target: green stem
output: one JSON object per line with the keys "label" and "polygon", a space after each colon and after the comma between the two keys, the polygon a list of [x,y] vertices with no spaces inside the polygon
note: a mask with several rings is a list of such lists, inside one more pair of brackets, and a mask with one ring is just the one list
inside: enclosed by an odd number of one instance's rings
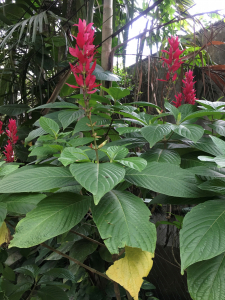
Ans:
{"label": "green stem", "polygon": [[96,155],[96,158],[98,165],[99,163],[98,148],[96,138],[96,133],[95,133],[93,124],[91,119],[91,115],[90,114],[89,118],[92,131],[92,135],[94,139],[94,143]]}

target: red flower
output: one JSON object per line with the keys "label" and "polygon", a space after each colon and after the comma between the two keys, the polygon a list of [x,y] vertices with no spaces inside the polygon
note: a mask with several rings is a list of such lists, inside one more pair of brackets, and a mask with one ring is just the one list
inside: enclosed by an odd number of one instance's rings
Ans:
{"label": "red flower", "polygon": [[14,162],[14,153],[12,144],[10,140],[7,141],[8,144],[4,147],[5,149],[6,150],[2,153],[4,153],[6,157],[5,161],[10,162]]}
{"label": "red flower", "polygon": [[3,123],[4,122],[0,121],[0,136],[4,131],[2,129]]}
{"label": "red flower", "polygon": [[16,120],[12,119],[9,119],[8,130],[6,130],[6,134],[9,138],[9,139],[12,144],[16,144],[16,141],[17,143],[19,137],[17,135],[16,137],[17,131],[17,129]]}
{"label": "red flower", "polygon": [[184,96],[184,103],[192,104],[193,105],[195,104],[196,96],[196,92],[194,88],[194,86],[195,82],[193,81],[194,77],[193,75],[193,71],[189,70],[189,71],[185,73],[185,78],[186,79],[182,80],[184,84],[183,92]]}
{"label": "red flower", "polygon": [[176,96],[175,94],[176,101],[172,101],[175,105],[176,109],[177,108],[180,106],[181,106],[183,98],[183,97],[182,93],[180,93]]}
{"label": "red flower", "polygon": [[96,60],[90,68],[90,64],[93,60],[95,52],[95,46],[93,45],[94,37],[94,31],[92,28],[93,23],[86,24],[86,21],[79,19],[79,23],[73,26],[78,26],[78,34],[76,38],[77,44],[75,48],[69,48],[69,51],[72,56],[77,57],[79,61],[76,66],[70,65],[72,71],[76,79],[78,86],[67,84],[69,86],[73,88],[78,88],[82,87],[84,91],[84,94],[92,94],[98,90],[93,88],[100,86],[95,83],[96,77],[92,74],[94,70],[96,65]]}
{"label": "red flower", "polygon": [[162,52],[166,53],[170,56],[169,57],[168,59],[164,57],[162,58],[163,62],[163,65],[166,64],[168,68],[168,71],[166,75],[166,80],[158,79],[161,81],[169,81],[171,78],[173,82],[174,81],[175,81],[177,77],[177,73],[175,73],[180,67],[183,62],[181,61],[180,56],[184,51],[185,50],[179,50],[179,44],[178,37],[172,37],[167,39],[170,45],[170,47],[169,51],[165,50],[162,50]]}

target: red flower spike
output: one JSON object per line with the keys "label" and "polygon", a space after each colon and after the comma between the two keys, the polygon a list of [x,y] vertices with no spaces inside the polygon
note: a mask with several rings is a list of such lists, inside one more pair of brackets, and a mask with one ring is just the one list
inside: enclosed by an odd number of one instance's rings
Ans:
{"label": "red flower spike", "polygon": [[14,154],[13,147],[10,140],[7,141],[8,144],[4,147],[5,149],[6,150],[2,153],[4,153],[6,157],[5,161],[8,162],[14,162]]}
{"label": "red flower spike", "polygon": [[12,119],[9,119],[8,130],[6,130],[6,134],[9,138],[9,139],[12,144],[16,144],[16,141],[17,143],[19,137],[17,135],[16,137],[17,131],[17,129],[16,120]]}
{"label": "red flower spike", "polygon": [[[90,94],[95,92],[98,90],[91,90],[99,85],[95,84],[96,77],[92,74],[94,70],[96,65],[96,61],[92,61],[95,54],[95,47],[93,44],[95,31],[92,28],[93,23],[86,24],[86,21],[79,19],[78,24],[74,24],[74,26],[78,26],[78,34],[76,38],[77,44],[75,48],[69,48],[70,54],[78,58],[79,62],[76,66],[70,65],[72,71],[76,79],[78,85],[83,88],[84,94],[86,93]],[[78,86],[68,84],[66,85],[70,86],[74,88],[78,88]],[[90,66],[91,62],[93,62],[91,68]]]}
{"label": "red flower spike", "polygon": [[174,104],[175,102],[175,106],[177,109],[180,105],[181,106],[183,98],[183,97],[182,93],[180,93],[176,96],[175,94],[176,101],[172,101]]}
{"label": "red flower spike", "polygon": [[4,131],[2,129],[3,123],[4,122],[0,121],[0,136]]}
{"label": "red flower spike", "polygon": [[185,78],[186,79],[182,80],[184,84],[183,90],[184,98],[184,103],[192,104],[193,105],[195,104],[196,96],[196,92],[194,88],[194,84],[195,82],[193,81],[194,77],[193,75],[193,71],[189,70],[189,71],[185,73]]}
{"label": "red flower spike", "polygon": [[177,77],[177,74],[175,73],[180,67],[183,62],[181,61],[180,56],[184,51],[185,50],[179,50],[179,44],[178,37],[173,37],[173,35],[170,39],[169,37],[168,40],[170,47],[169,51],[165,50],[162,50],[162,52],[167,53],[169,56],[169,58],[165,58],[165,57],[162,58],[163,64],[164,67],[164,63],[166,64],[168,68],[168,72],[166,76],[166,81],[170,81],[168,80],[172,79],[172,81],[175,81]]}

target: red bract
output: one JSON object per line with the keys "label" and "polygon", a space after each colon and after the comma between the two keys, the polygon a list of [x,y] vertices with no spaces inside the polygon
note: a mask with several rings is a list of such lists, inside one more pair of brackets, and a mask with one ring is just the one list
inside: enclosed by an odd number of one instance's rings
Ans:
{"label": "red bract", "polygon": [[167,64],[168,70],[166,77],[166,80],[158,79],[161,81],[169,81],[171,78],[173,82],[174,81],[175,81],[177,77],[177,73],[175,73],[180,67],[183,62],[181,61],[180,56],[184,51],[185,50],[179,50],[179,44],[178,37],[172,37],[167,39],[170,45],[170,47],[169,51],[163,50],[161,51],[166,53],[170,56],[169,57],[168,59],[163,57],[162,59],[163,61],[163,65],[165,62],[166,66]]}
{"label": "red bract", "polygon": [[175,94],[176,101],[171,101],[176,105],[174,106],[178,108],[180,106],[181,106],[183,98],[183,97],[182,93],[180,93],[176,96]]}
{"label": "red bract", "polygon": [[183,92],[184,96],[184,103],[192,104],[193,105],[195,104],[196,96],[196,92],[194,88],[194,86],[195,82],[193,81],[194,77],[193,75],[193,71],[189,70],[189,71],[185,73],[185,78],[186,79],[182,80],[184,84]]}
{"label": "red bract", "polygon": [[12,119],[9,119],[8,130],[6,130],[6,134],[9,138],[9,139],[12,144],[16,144],[16,143],[18,140],[18,136],[16,136],[17,132],[17,129],[16,120]]}
{"label": "red bract", "polygon": [[3,153],[5,154],[6,158],[5,160],[8,162],[14,162],[14,154],[13,147],[10,140],[7,141],[8,144],[4,147],[5,149],[5,151]]}
{"label": "red bract", "polygon": [[0,121],[0,136],[4,131],[2,129],[3,123],[4,122]]}
{"label": "red bract", "polygon": [[84,94],[92,94],[98,90],[93,88],[100,86],[100,84],[95,84],[96,77],[92,74],[94,70],[96,65],[96,60],[92,65],[90,65],[93,59],[95,52],[95,46],[93,45],[94,37],[94,31],[92,28],[93,23],[86,24],[86,21],[79,19],[79,23],[73,26],[78,26],[78,34],[75,38],[77,42],[76,48],[69,48],[69,51],[72,56],[77,57],[79,61],[76,66],[70,65],[72,71],[76,79],[78,86],[67,84],[69,86],[73,88],[83,88]]}

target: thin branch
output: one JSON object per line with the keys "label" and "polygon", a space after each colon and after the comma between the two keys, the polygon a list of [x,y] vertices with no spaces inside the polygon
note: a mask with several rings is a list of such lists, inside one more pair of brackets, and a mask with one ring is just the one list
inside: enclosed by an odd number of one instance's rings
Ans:
{"label": "thin branch", "polygon": [[73,258],[53,248],[44,243],[41,243],[40,245],[46,248],[47,248],[52,251],[70,260],[86,269],[92,272],[93,273],[98,274],[98,275],[107,279],[111,281],[112,281],[108,276],[88,266]]}
{"label": "thin branch", "polygon": [[107,247],[105,245],[99,242],[84,235],[73,230],[71,230],[69,231],[79,236],[81,236],[81,237],[90,241],[103,247]]}

